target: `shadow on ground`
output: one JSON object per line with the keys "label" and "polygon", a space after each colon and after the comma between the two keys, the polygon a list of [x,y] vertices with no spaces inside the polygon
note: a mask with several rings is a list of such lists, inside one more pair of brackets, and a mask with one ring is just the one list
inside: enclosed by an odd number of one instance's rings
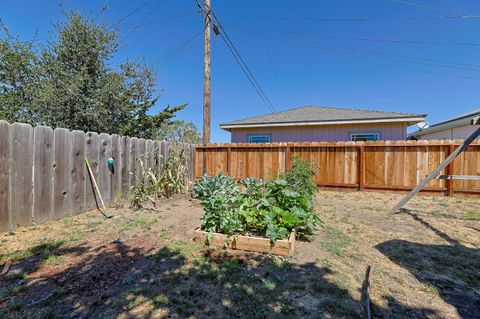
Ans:
{"label": "shadow on ground", "polygon": [[[289,263],[288,259],[282,259],[253,254],[240,254],[218,250],[207,250],[185,241],[169,241],[159,250],[137,245],[133,242],[115,242],[95,248],[80,245],[72,248],[57,246],[39,248],[30,256],[15,263],[8,278],[0,278],[0,284],[3,288],[0,293],[0,317],[13,318],[157,318],[161,317],[182,318],[358,318],[365,316],[362,304],[351,296],[347,289],[329,280],[330,269],[311,263],[298,265]],[[386,308],[373,304],[374,318],[423,318],[434,312],[428,309],[413,309],[390,299]],[[61,256],[68,253],[71,258],[82,257],[65,267],[42,267],[50,256]],[[30,274],[23,279],[19,273]],[[379,249],[389,248],[387,243]]]}
{"label": "shadow on ground", "polygon": [[435,227],[413,212],[408,210],[402,210],[407,214],[440,237],[449,244],[441,245],[424,244],[400,240],[389,240],[375,247],[392,261],[406,269],[420,281],[430,286],[443,300],[456,308],[461,318],[480,318],[480,249],[468,248]]}

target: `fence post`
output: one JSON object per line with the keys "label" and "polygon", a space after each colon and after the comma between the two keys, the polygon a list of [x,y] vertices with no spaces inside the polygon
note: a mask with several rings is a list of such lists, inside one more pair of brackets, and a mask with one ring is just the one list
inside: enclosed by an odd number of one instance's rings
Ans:
{"label": "fence post", "polygon": [[359,187],[359,191],[364,191],[365,177],[365,149],[364,145],[361,145],[359,149],[359,157],[358,155],[359,161],[358,175]]}
{"label": "fence post", "polygon": [[231,148],[229,145],[227,148],[227,176],[231,176]]}
{"label": "fence post", "polygon": [[[446,195],[449,196],[453,196],[454,192],[454,180],[452,179],[447,179],[446,182],[446,189],[447,187]],[[454,175],[454,164],[455,160],[453,160],[446,168],[446,174],[452,176],[450,175]],[[446,157],[447,157],[452,153],[455,151],[455,145],[453,143],[448,146],[448,149]]]}

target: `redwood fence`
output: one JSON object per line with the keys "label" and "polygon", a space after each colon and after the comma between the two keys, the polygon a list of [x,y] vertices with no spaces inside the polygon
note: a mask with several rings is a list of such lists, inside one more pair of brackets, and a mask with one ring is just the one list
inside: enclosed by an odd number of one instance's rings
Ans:
{"label": "redwood fence", "polygon": [[[462,141],[458,140],[399,141],[288,143],[246,144],[211,144],[204,146],[196,146],[194,171],[196,179],[205,173],[211,175],[221,172],[239,179],[247,177],[272,178],[290,168],[293,156],[310,160],[318,167],[314,179],[318,186],[346,188],[363,190],[407,191],[413,189],[424,177],[438,166]],[[449,165],[442,174],[480,176],[480,142],[475,142]],[[450,196],[455,193],[480,194],[480,180],[451,180],[435,179],[422,191],[427,192],[443,193]]]}
{"label": "redwood fence", "polygon": [[[140,169],[140,157],[144,158],[144,164],[148,167],[161,171],[164,160],[168,157],[169,144],[165,142],[126,137],[117,135],[99,134],[92,132],[71,131],[61,128],[53,129],[42,126],[33,127],[27,124],[16,123],[10,124],[0,120],[0,231],[12,231],[19,226],[26,226],[81,213],[97,208],[97,200],[86,168],[84,157],[88,158],[105,203],[111,203],[137,183],[137,176]],[[184,145],[190,180],[193,180],[193,145]],[[114,170],[108,169],[107,160],[111,156],[115,161]],[[153,159],[161,155],[161,162]]]}

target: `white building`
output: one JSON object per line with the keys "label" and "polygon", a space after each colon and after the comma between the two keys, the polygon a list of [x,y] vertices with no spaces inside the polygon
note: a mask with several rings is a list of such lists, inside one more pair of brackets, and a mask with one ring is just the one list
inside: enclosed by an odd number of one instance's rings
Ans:
{"label": "white building", "polygon": [[477,125],[472,125],[472,120],[477,119],[480,115],[480,110],[476,110],[447,120],[442,122],[437,123],[426,128],[409,134],[408,139],[423,140],[430,140],[453,139],[465,139],[473,133],[478,127]]}

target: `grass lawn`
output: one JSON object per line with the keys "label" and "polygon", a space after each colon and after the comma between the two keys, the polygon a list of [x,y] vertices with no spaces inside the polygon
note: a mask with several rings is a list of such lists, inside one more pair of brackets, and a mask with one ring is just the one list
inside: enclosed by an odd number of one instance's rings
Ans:
{"label": "grass lawn", "polygon": [[96,211],[37,226],[19,229],[14,235],[0,234],[0,265],[9,259],[14,261],[7,275],[0,277],[0,318],[220,318],[364,318],[365,278],[368,265],[373,265],[371,295],[374,318],[480,318],[480,198],[416,197],[400,215],[387,212],[402,196],[398,194],[321,191],[317,197],[317,210],[326,224],[313,242],[297,242],[295,254],[291,257],[278,257],[218,249],[208,249],[191,241],[194,229],[199,226],[202,209],[192,205],[188,198],[182,196],[162,202],[157,208],[133,212],[125,205],[120,204],[110,210],[115,218],[105,219]]}

